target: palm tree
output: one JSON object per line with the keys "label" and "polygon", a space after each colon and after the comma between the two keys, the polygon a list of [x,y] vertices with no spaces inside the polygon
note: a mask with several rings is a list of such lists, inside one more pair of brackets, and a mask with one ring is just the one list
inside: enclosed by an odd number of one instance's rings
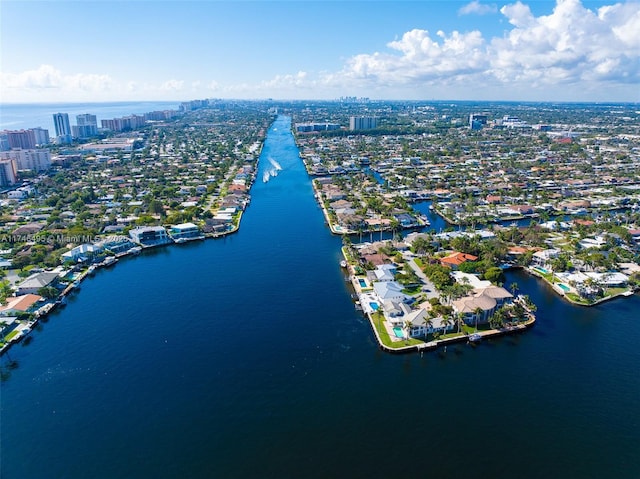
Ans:
{"label": "palm tree", "polygon": [[478,325],[478,321],[481,314],[483,314],[484,310],[482,308],[478,307],[474,309],[475,323],[475,330],[477,333]]}
{"label": "palm tree", "polygon": [[458,333],[462,332],[461,331],[462,326],[464,323],[464,314],[460,312],[461,313],[457,313],[455,320],[457,324],[458,328]]}
{"label": "palm tree", "polygon": [[444,332],[442,333],[446,333],[446,331],[448,328],[452,323],[452,318],[448,314],[443,316],[441,322],[444,326]]}
{"label": "palm tree", "polygon": [[511,292],[514,296],[517,296],[517,292],[519,288],[518,284],[516,282],[512,282],[509,287],[509,288]]}
{"label": "palm tree", "polygon": [[410,334],[413,324],[411,320],[406,320],[404,323],[404,328],[406,331],[406,338],[404,339],[408,339],[412,336]]}

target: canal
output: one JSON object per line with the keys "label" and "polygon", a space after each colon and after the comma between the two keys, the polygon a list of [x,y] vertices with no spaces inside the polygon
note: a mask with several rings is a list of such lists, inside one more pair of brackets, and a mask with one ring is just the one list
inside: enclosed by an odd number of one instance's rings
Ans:
{"label": "canal", "polygon": [[395,356],[379,351],[367,321],[355,310],[339,264],[341,240],[328,232],[290,131],[290,117],[279,116],[270,129],[259,162],[257,180],[239,232],[226,238],[159,249],[125,260],[85,281],[64,310],[52,314],[26,345],[13,348],[2,366],[6,376],[1,386],[0,476],[10,478],[147,478],[426,477],[600,477],[633,478],[640,476],[640,401],[638,296],[587,309],[568,305],[524,272],[508,272],[507,284],[514,282],[538,304],[538,323],[526,334],[487,341],[475,347],[460,345],[441,352]]}

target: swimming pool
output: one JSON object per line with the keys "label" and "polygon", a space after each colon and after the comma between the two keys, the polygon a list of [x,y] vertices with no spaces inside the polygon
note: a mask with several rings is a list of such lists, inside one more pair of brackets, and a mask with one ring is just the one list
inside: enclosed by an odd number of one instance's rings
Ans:
{"label": "swimming pool", "polygon": [[370,302],[369,304],[373,311],[377,311],[379,308],[379,307],[378,303],[374,302]]}
{"label": "swimming pool", "polygon": [[363,288],[367,287],[367,284],[365,280],[361,278],[358,278],[359,283],[361,288]]}
{"label": "swimming pool", "polygon": [[398,338],[404,338],[404,333],[402,328],[400,327],[394,327],[393,329],[394,335]]}
{"label": "swimming pool", "polygon": [[549,271],[542,267],[536,267],[533,269],[535,269],[544,274],[548,274],[549,272]]}
{"label": "swimming pool", "polygon": [[570,288],[566,285],[562,283],[558,283],[558,285],[562,290],[566,292],[570,291]]}

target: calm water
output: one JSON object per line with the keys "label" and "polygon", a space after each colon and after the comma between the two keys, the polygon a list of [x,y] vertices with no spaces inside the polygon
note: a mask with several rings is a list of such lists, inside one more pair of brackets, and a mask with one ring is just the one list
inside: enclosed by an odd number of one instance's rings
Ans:
{"label": "calm water", "polygon": [[[509,273],[508,283],[514,281],[539,304],[539,323],[527,334],[449,350],[446,354],[391,356],[377,350],[368,324],[354,309],[339,264],[340,239],[329,234],[289,131],[289,119],[281,116],[271,129],[260,160],[260,170],[240,232],[225,239],[160,249],[122,262],[86,281],[66,309],[51,316],[27,347],[17,346],[9,354],[19,365],[1,385],[1,477],[6,478],[195,478],[404,477],[635,478],[640,477],[640,449],[639,298],[615,301],[590,310],[568,306],[523,273]],[[278,176],[263,184],[262,168],[270,168],[269,155],[283,166]]]}
{"label": "calm water", "polygon": [[48,129],[51,137],[55,137],[55,130],[52,115],[59,112],[68,113],[71,126],[76,124],[76,115],[87,113],[96,115],[99,127],[102,119],[109,119],[136,114],[140,114],[152,111],[172,109],[177,110],[180,102],[164,102],[118,102],[100,103],[20,104],[0,104],[0,130],[8,129],[13,130],[40,127]]}

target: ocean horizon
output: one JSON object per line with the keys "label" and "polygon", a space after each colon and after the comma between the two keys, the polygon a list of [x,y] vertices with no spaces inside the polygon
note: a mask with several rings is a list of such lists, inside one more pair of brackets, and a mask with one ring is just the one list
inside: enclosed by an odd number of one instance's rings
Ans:
{"label": "ocean horizon", "polygon": [[137,114],[141,114],[152,111],[173,109],[178,110],[181,101],[118,101],[114,102],[63,102],[41,103],[0,103],[0,130],[16,130],[40,127],[48,129],[51,137],[55,137],[55,130],[53,120],[53,113],[68,113],[71,125],[76,124],[76,115],[87,113],[96,115],[99,127],[101,119],[110,119]]}

